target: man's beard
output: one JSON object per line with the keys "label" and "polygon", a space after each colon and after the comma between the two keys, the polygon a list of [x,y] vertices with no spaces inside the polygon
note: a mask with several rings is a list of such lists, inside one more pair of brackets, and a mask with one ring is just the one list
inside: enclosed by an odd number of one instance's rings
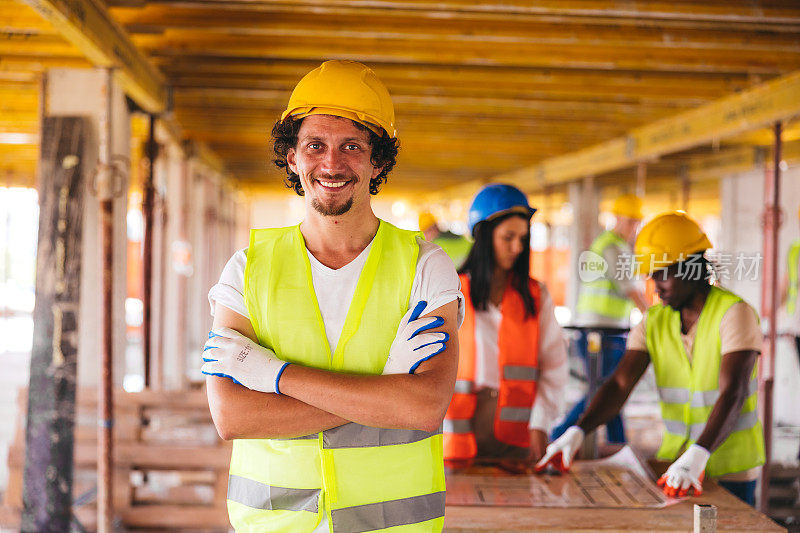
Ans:
{"label": "man's beard", "polygon": [[[325,205],[317,198],[313,198],[311,202],[312,207],[319,213],[324,216],[340,216],[348,212],[351,208],[353,204],[353,198],[352,196],[340,205]],[[355,181],[355,177],[342,174],[331,175],[329,179],[336,180],[340,180],[344,179],[350,181]],[[312,179],[319,181],[326,178],[328,176],[312,175]]]}
{"label": "man's beard", "polygon": [[317,198],[312,199],[311,205],[316,211],[324,216],[340,216],[348,212],[351,208],[353,204],[353,198],[351,197],[340,205],[334,205],[330,206],[322,204]]}

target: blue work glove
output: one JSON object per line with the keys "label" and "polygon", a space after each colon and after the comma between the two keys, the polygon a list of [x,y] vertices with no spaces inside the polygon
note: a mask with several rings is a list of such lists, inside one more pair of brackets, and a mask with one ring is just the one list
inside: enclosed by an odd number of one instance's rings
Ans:
{"label": "blue work glove", "polygon": [[253,390],[268,393],[280,393],[278,384],[281,374],[289,363],[281,360],[270,350],[261,346],[247,337],[232,329],[224,327],[212,329],[203,350],[203,358],[205,362],[200,369],[203,374],[229,378],[238,384]]}
{"label": "blue work glove", "polygon": [[391,346],[389,356],[382,373],[383,375],[394,374],[413,374],[422,362],[442,352],[446,347],[449,335],[445,332],[431,330],[443,325],[444,321],[441,317],[433,316],[419,318],[427,305],[427,301],[419,301],[415,307],[407,312],[400,323],[396,337]]}

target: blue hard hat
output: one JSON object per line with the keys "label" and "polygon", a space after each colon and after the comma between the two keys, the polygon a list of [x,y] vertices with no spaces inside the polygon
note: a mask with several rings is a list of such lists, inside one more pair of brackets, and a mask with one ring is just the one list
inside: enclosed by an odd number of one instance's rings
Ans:
{"label": "blue hard hat", "polygon": [[474,228],[480,222],[493,219],[502,215],[513,212],[517,212],[529,218],[535,213],[536,209],[530,206],[524,193],[516,187],[510,185],[497,183],[485,186],[476,196],[470,206],[468,214],[468,226],[470,233],[474,235]]}

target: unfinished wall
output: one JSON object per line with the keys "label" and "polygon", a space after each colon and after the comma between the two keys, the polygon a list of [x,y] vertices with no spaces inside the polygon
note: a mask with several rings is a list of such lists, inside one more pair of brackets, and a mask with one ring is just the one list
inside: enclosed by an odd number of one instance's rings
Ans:
{"label": "unfinished wall", "polygon": [[[722,205],[721,216],[722,222],[718,242],[714,243],[720,251],[748,256],[763,253],[763,229],[762,218],[764,207],[764,169],[760,169],[729,176],[721,180],[720,191]],[[792,339],[782,335],[777,344],[774,393],[776,400],[774,404],[775,424],[800,426],[800,412],[796,407],[800,402],[800,366]],[[780,195],[780,202],[783,213],[783,222],[779,234],[779,280],[785,275],[787,251],[792,242],[800,237],[800,223],[797,216],[800,205],[800,166],[789,166],[782,175]],[[733,276],[724,285],[744,298],[761,313],[763,262],[763,257],[757,278],[747,276],[741,277]],[[783,306],[778,313],[778,334],[800,335],[800,317],[788,317]],[[766,324],[762,317],[762,327],[766,332]]]}

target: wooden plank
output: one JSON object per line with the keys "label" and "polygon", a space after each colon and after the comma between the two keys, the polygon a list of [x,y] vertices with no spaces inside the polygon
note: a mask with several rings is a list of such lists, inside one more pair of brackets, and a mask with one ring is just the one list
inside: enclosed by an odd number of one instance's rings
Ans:
{"label": "wooden plank", "polygon": [[229,523],[226,508],[191,505],[142,505],[131,508],[118,509],[116,512],[123,522],[129,527],[148,528],[164,528],[170,530],[192,528],[196,529],[221,528],[229,528]]}
{"label": "wooden plank", "polygon": [[163,111],[166,101],[166,91],[163,77],[130,40],[125,32],[111,17],[102,2],[95,0],[23,0],[56,28],[67,40],[77,46],[95,66],[119,68],[115,74],[124,90],[147,111],[157,113]]}
{"label": "wooden plank", "polygon": [[734,73],[748,72],[771,75],[800,69],[800,49],[781,49],[768,53],[759,50],[711,49],[699,51],[656,47],[632,47],[619,43],[599,41],[592,46],[568,42],[506,42],[502,41],[466,42],[432,39],[415,41],[400,35],[359,38],[356,34],[347,40],[337,37],[312,37],[287,39],[282,36],[216,35],[196,30],[187,30],[176,34],[172,32],[162,35],[139,34],[132,36],[133,42],[148,54],[170,56],[189,54],[203,54],[210,57],[257,57],[268,49],[273,56],[296,60],[311,57],[334,57],[376,63],[384,62],[474,65],[487,63],[509,67],[624,69],[629,70]]}
{"label": "wooden plank", "polygon": [[[293,2],[292,6],[313,8],[315,13],[351,13],[347,9],[365,8],[378,9],[389,17],[396,13],[411,10],[434,17],[446,12],[453,14],[463,13],[513,15],[533,15],[552,22],[560,22],[569,18],[611,18],[618,24],[641,24],[646,21],[656,21],[719,22],[729,24],[796,24],[800,18],[800,12],[794,4],[778,2],[754,4],[746,0],[733,0],[729,2],[665,2],[661,0],[639,0],[635,3],[623,4],[613,0],[586,0],[579,2],[565,2],[557,0],[540,1],[533,4],[526,0],[495,0],[476,3],[472,0],[374,0],[366,4],[357,0],[343,0],[325,3],[314,0],[302,0]],[[182,0],[179,5],[197,8],[218,9],[223,6],[228,10],[232,6],[253,11],[272,11],[285,2],[270,0],[262,2],[219,0]],[[143,7],[149,3],[144,0],[112,0],[107,3],[112,6]]]}
{"label": "wooden plank", "polygon": [[37,257],[36,302],[33,314],[34,328],[28,401],[22,525],[25,531],[68,530],[71,519],[73,430],[75,422],[75,395],[78,349],[77,338],[82,248],[83,211],[85,192],[84,143],[89,134],[89,120],[77,117],[46,117],[43,122],[42,156],[40,166],[42,173],[39,189],[40,212]]}

